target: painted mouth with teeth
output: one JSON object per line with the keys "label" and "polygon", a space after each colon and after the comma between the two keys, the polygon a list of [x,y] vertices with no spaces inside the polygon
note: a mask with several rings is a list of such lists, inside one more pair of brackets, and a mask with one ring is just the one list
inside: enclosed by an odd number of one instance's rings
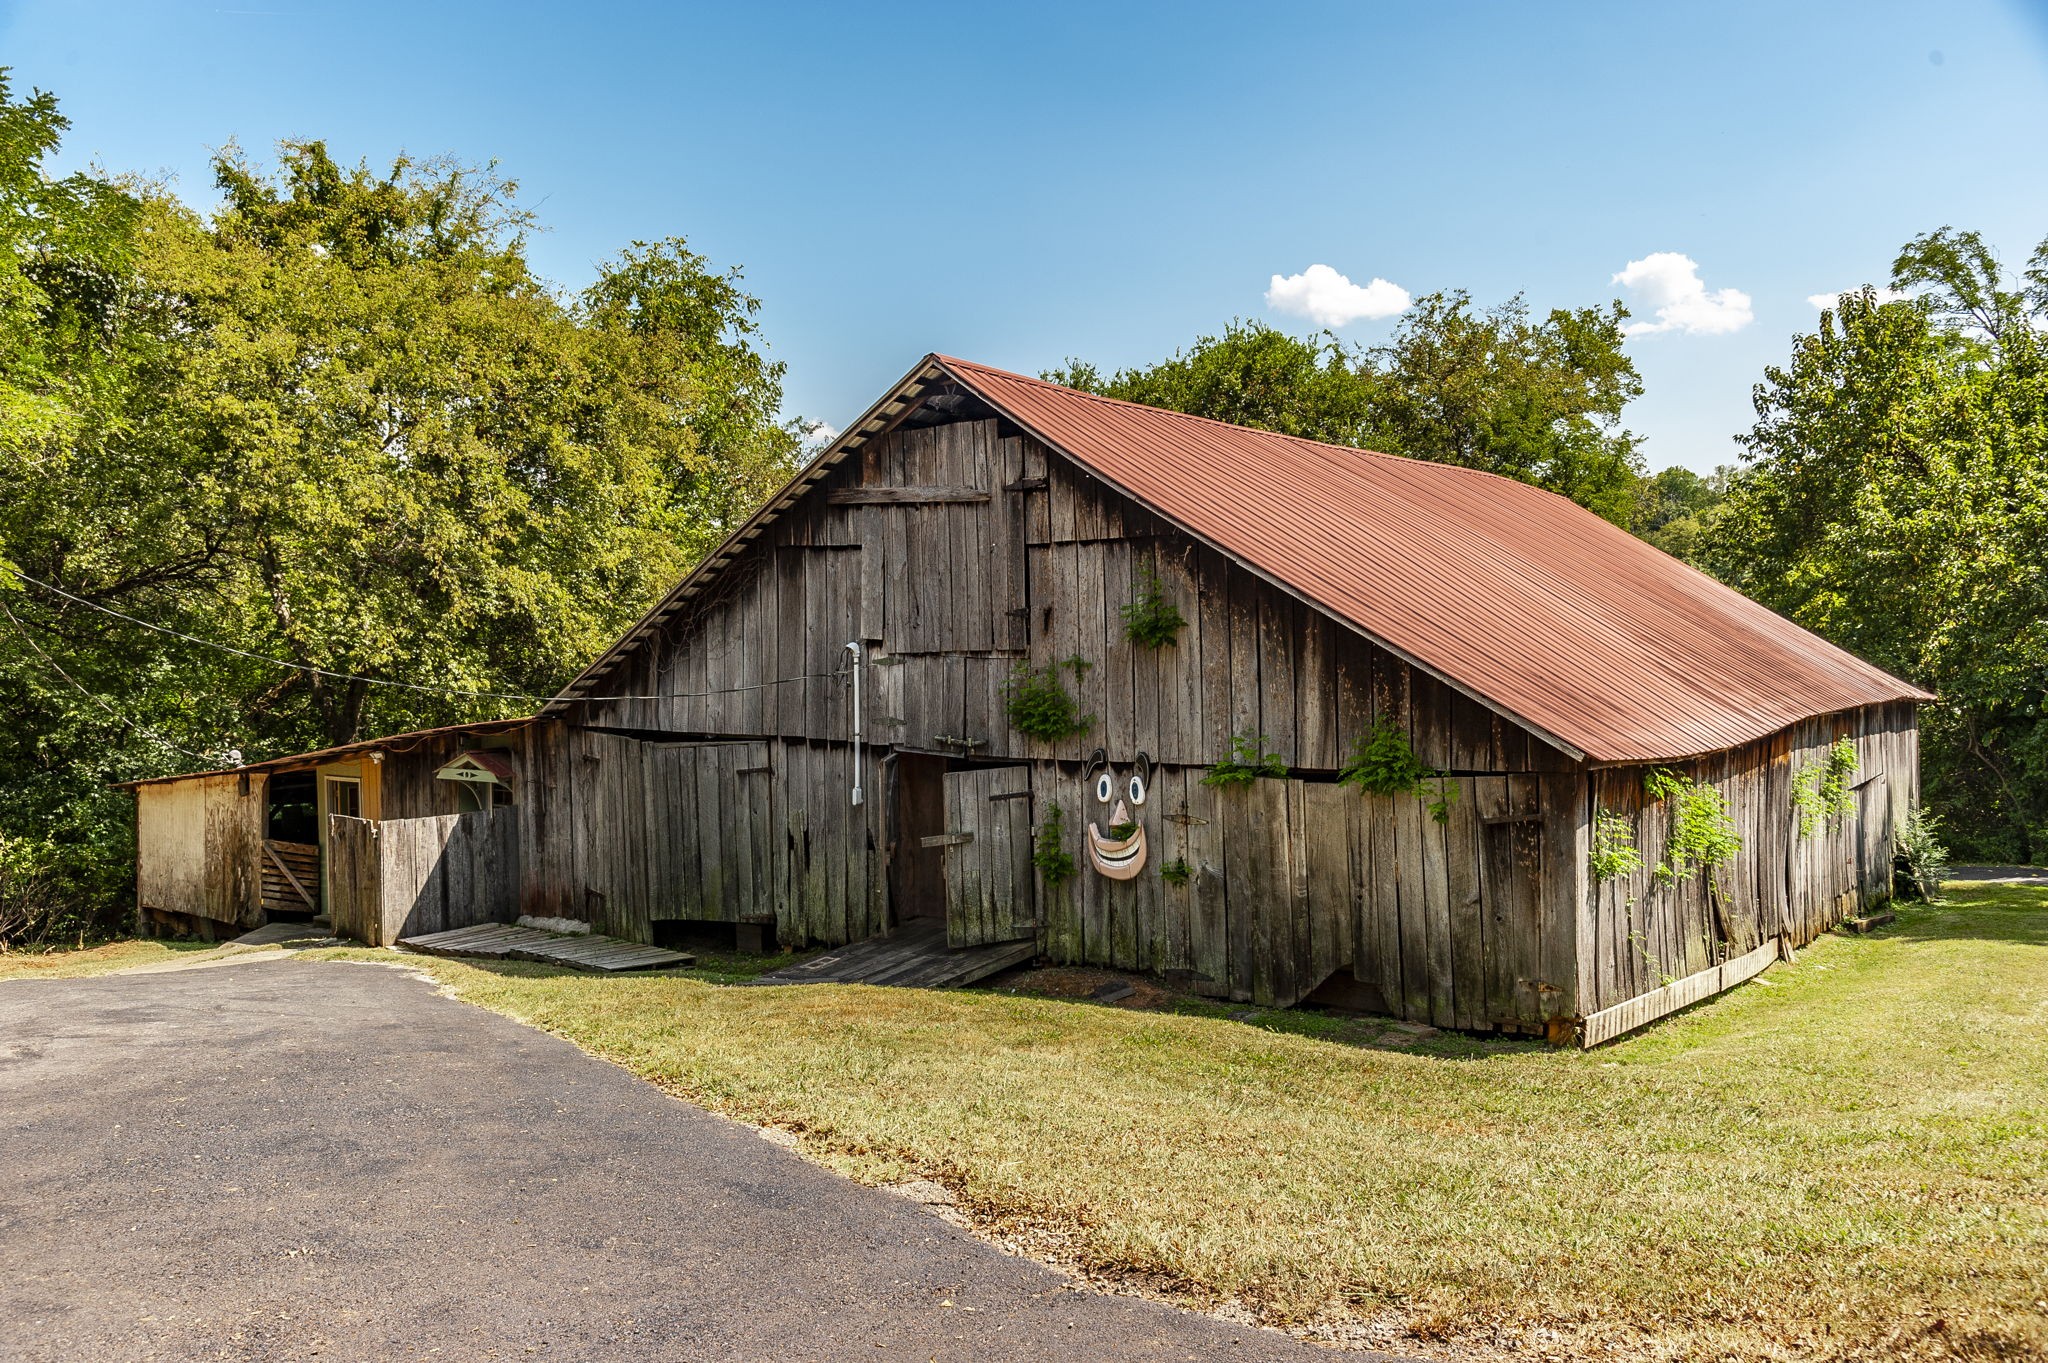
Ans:
{"label": "painted mouth with teeth", "polygon": [[[1088,826],[1088,851],[1091,864],[1098,873],[1113,880],[1129,880],[1138,875],[1146,862],[1147,844],[1144,828],[1131,821],[1125,802],[1118,800],[1112,813],[1111,836],[1105,836],[1092,820]],[[1118,837],[1112,835],[1126,829],[1130,830],[1126,836]]]}

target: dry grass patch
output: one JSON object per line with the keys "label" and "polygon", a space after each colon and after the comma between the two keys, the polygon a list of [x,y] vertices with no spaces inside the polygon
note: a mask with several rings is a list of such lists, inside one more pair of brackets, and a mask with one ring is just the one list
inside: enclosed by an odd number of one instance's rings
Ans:
{"label": "dry grass patch", "polygon": [[1469,1047],[1461,1054],[1363,1048],[1227,1020],[1019,996],[838,987],[727,988],[684,977],[600,978],[537,967],[418,961],[462,998],[545,1027],[707,1108],[796,1131],[812,1156],[870,1183],[937,1178],[983,1228],[1059,1249],[1086,1268],[1166,1285],[1193,1302],[1241,1302],[1266,1321],[1314,1329],[1398,1317],[1424,1339],[1518,1344],[1554,1355],[1713,1358],[2042,1357],[2048,1349],[2048,891],[1973,888],[1869,938],[1828,938],[1756,983],[1595,1053]]}
{"label": "dry grass patch", "polygon": [[195,940],[131,939],[75,949],[43,951],[0,951],[0,980],[27,978],[71,978],[99,974],[136,966],[162,963],[215,949],[217,945]]}

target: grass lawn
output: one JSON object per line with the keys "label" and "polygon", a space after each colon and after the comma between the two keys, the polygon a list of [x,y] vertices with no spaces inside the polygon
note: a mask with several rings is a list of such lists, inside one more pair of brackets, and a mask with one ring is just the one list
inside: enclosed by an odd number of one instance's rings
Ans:
{"label": "grass lawn", "polygon": [[[1514,1344],[1523,1358],[2048,1358],[2048,890],[1967,887],[1867,938],[1829,937],[1743,988],[1591,1054],[1442,1036],[1419,1041],[1314,1015],[1211,1008],[1151,1012],[995,991],[942,993],[845,987],[731,988],[749,963],[722,959],[667,976],[602,977],[535,966],[408,958],[466,1000],[542,1026],[707,1108],[795,1132],[810,1156],[868,1182],[937,1178],[981,1227],[1000,1238],[1193,1304],[1237,1303],[1271,1323],[1453,1358]],[[182,945],[149,943],[76,954],[100,969],[113,952],[170,953]],[[321,952],[390,962],[390,952]],[[32,958],[0,957],[0,975]]]}
{"label": "grass lawn", "polygon": [[195,940],[134,939],[117,941],[83,948],[42,951],[0,951],[0,980],[23,978],[69,978],[98,974],[140,965],[156,964],[216,949],[218,945]]}
{"label": "grass lawn", "polygon": [[2048,890],[1974,886],[1867,938],[1828,937],[1754,983],[1590,1054],[1444,1038],[1393,1050],[1323,1039],[1308,1019],[1272,1014],[1273,1027],[1208,1014],[1145,1011],[1000,993],[899,991],[855,987],[733,988],[690,976],[603,978],[541,967],[418,960],[461,998],[541,1026],[712,1110],[794,1131],[812,1157],[871,1183],[925,1175],[944,1183],[984,1229],[1198,1304],[1238,1302],[1269,1322],[1341,1335],[1367,1321],[1378,1343],[1430,1351],[1506,1345],[1562,1357],[1770,1358],[2045,1357],[2048,1346]]}

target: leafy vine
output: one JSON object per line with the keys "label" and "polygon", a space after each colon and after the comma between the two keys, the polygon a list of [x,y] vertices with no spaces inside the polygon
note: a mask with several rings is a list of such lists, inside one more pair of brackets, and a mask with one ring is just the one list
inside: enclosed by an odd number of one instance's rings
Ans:
{"label": "leafy vine", "polygon": [[1085,733],[1094,723],[1094,715],[1079,715],[1077,702],[1062,682],[1059,673],[1061,666],[1073,670],[1077,677],[1091,665],[1078,656],[1040,670],[1024,665],[1014,671],[1005,687],[1007,713],[1013,727],[1028,736],[1046,741],[1053,741]]}
{"label": "leafy vine", "polygon": [[1265,751],[1265,735],[1242,734],[1233,736],[1229,753],[1213,765],[1202,779],[1202,785],[1214,787],[1229,787],[1249,784],[1260,777],[1285,778],[1288,764],[1283,756]]}
{"label": "leafy vine", "polygon": [[1126,638],[1139,645],[1155,649],[1174,644],[1180,631],[1188,623],[1177,606],[1164,595],[1161,582],[1155,571],[1145,573],[1139,595],[1121,609]]}
{"label": "leafy vine", "polygon": [[1822,825],[1833,829],[1853,810],[1854,798],[1849,783],[1859,766],[1854,741],[1845,737],[1833,743],[1822,763],[1802,768],[1792,780],[1792,801],[1799,820],[1801,838],[1811,837]]}
{"label": "leafy vine", "polygon": [[1593,833],[1590,870],[1597,883],[1631,876],[1642,868],[1643,860],[1633,841],[1632,825],[1630,820],[1610,810],[1600,810],[1596,817]]}
{"label": "leafy vine", "polygon": [[1063,813],[1060,806],[1055,802],[1048,804],[1045,816],[1034,835],[1032,860],[1048,889],[1053,891],[1076,875],[1076,863],[1073,855],[1064,848]]}
{"label": "leafy vine", "polygon": [[1672,881],[1702,868],[1710,873],[1731,860],[1743,846],[1721,792],[1709,783],[1691,780],[1668,768],[1654,768],[1645,774],[1645,790],[1652,800],[1670,803],[1671,820],[1664,858],[1654,872],[1661,880]]}

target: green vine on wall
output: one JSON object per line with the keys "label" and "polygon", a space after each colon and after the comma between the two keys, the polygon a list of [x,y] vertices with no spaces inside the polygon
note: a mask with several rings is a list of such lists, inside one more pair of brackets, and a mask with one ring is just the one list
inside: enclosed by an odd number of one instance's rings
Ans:
{"label": "green vine on wall", "polygon": [[1424,800],[1428,814],[1439,825],[1447,823],[1459,789],[1448,773],[1426,766],[1415,754],[1404,729],[1384,715],[1355,744],[1350,760],[1340,769],[1339,782],[1378,795],[1414,794]]}
{"label": "green vine on wall", "polygon": [[1202,785],[1221,788],[1248,784],[1261,777],[1284,778],[1288,772],[1284,756],[1265,751],[1265,735],[1242,734],[1233,736],[1229,753],[1213,765],[1202,779]]}
{"label": "green vine on wall", "polygon": [[1183,857],[1161,864],[1158,872],[1161,879],[1176,888],[1186,885],[1191,879],[1193,874],[1192,868]]}
{"label": "green vine on wall", "polygon": [[1834,742],[1821,764],[1802,768],[1792,779],[1792,802],[1798,815],[1800,837],[1810,837],[1823,825],[1834,829],[1853,809],[1854,799],[1850,783],[1859,766],[1854,741],[1846,737]]}
{"label": "green vine on wall", "polygon": [[1721,792],[1709,783],[1692,780],[1668,768],[1653,768],[1644,776],[1645,790],[1652,800],[1669,803],[1671,817],[1664,858],[1654,873],[1667,882],[1704,868],[1710,874],[1738,854],[1743,845]]}
{"label": "green vine on wall", "polygon": [[1164,595],[1161,582],[1155,571],[1146,571],[1140,590],[1134,600],[1121,608],[1126,638],[1136,644],[1155,649],[1174,644],[1180,631],[1187,623],[1177,606]]}
{"label": "green vine on wall", "polygon": [[1609,810],[1600,810],[1596,817],[1593,833],[1590,869],[1596,883],[1635,875],[1643,866],[1641,854],[1634,844],[1631,820]]}
{"label": "green vine on wall", "polygon": [[1079,715],[1077,703],[1060,678],[1060,667],[1066,667],[1079,676],[1091,665],[1077,656],[1060,664],[1040,669],[1020,665],[1005,685],[1007,714],[1013,727],[1028,736],[1051,742],[1085,733],[1094,723],[1094,715]]}
{"label": "green vine on wall", "polygon": [[1048,890],[1055,890],[1076,875],[1076,860],[1064,847],[1063,812],[1058,803],[1048,803],[1045,815],[1034,836],[1032,859]]}
{"label": "green vine on wall", "polygon": [[1415,755],[1405,730],[1383,715],[1369,732],[1358,738],[1350,759],[1340,770],[1339,781],[1373,794],[1392,795],[1415,792],[1430,771]]}

